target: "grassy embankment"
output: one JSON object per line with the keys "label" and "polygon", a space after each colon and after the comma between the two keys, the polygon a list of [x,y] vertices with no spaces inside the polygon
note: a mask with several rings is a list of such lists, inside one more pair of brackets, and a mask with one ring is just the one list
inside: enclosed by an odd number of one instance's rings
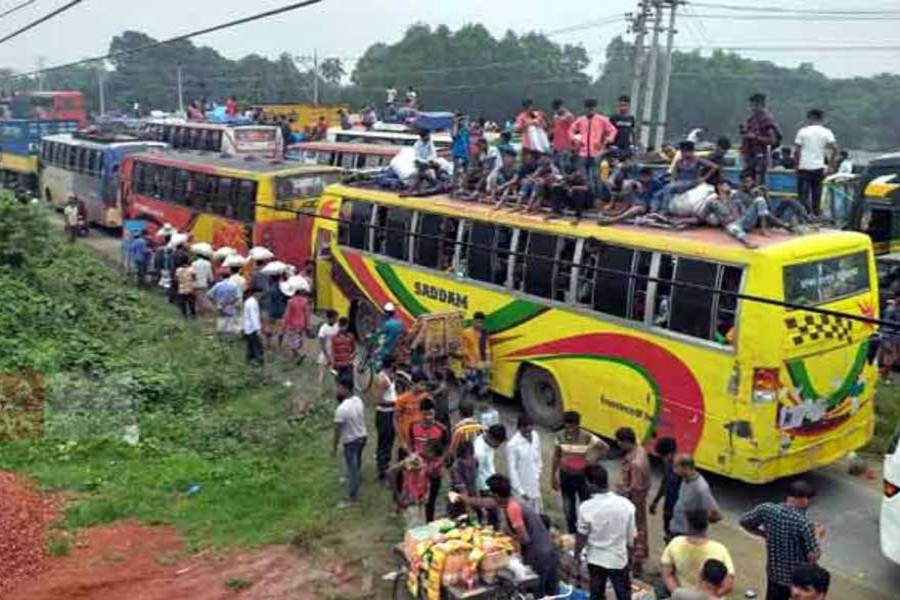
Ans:
{"label": "grassy embankment", "polygon": [[[385,494],[364,488],[362,508],[340,513],[336,507],[342,496],[339,459],[331,458],[331,398],[319,401],[309,417],[296,426],[287,423],[291,394],[317,395],[310,373],[281,363],[267,365],[262,374],[243,365],[242,348],[223,348],[204,327],[183,321],[173,308],[155,294],[140,293],[128,286],[90,250],[77,243],[72,247],[51,233],[41,210],[0,201],[0,374],[35,372],[44,380],[46,405],[45,434],[38,439],[0,442],[0,468],[28,475],[48,490],[67,490],[70,500],[59,525],[62,532],[131,517],[147,523],[171,523],[183,533],[191,548],[245,546],[304,540],[330,546],[349,556],[373,552],[365,546],[372,542],[387,556],[390,542],[400,539],[399,525],[387,515]],[[128,425],[139,427],[140,442],[134,446],[122,440]],[[195,494],[186,492],[194,484],[201,486]]]}

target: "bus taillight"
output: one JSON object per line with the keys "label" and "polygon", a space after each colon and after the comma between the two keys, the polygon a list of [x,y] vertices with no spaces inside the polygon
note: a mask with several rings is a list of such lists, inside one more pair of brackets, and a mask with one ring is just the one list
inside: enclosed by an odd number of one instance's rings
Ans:
{"label": "bus taillight", "polygon": [[779,370],[776,368],[756,368],[753,372],[752,395],[752,401],[755,403],[761,403],[774,402],[777,398],[778,391],[781,386],[779,379]]}
{"label": "bus taillight", "polygon": [[900,487],[884,479],[883,490],[884,488],[884,494],[886,498],[892,498],[897,495],[900,491]]}

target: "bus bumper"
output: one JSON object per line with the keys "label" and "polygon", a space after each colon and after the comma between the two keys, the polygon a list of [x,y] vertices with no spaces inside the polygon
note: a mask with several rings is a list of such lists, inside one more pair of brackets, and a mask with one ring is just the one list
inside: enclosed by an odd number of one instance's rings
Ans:
{"label": "bus bumper", "polygon": [[839,435],[832,436],[798,450],[788,449],[779,455],[766,458],[747,458],[744,468],[738,467],[732,475],[737,478],[750,483],[767,483],[785,477],[797,475],[833,464],[851,452],[860,448],[870,441],[874,432],[875,418],[871,416],[865,420],[856,422],[848,427]]}

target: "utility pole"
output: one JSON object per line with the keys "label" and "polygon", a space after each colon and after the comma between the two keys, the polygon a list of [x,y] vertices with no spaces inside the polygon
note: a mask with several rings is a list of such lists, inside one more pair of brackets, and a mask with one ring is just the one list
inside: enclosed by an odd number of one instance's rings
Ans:
{"label": "utility pole", "polygon": [[318,106],[319,100],[319,65],[317,52],[315,49],[313,52],[313,104]]}
{"label": "utility pole", "polygon": [[37,57],[38,77],[38,90],[42,93],[45,89],[45,76],[43,71],[46,65],[46,60],[43,56]]}
{"label": "utility pole", "polygon": [[645,55],[645,41],[647,29],[647,22],[650,14],[648,1],[645,0],[638,3],[639,13],[635,14],[631,25],[632,31],[635,35],[632,64],[633,69],[631,93],[632,105],[632,111],[636,116],[640,113],[641,94],[643,89],[643,71]]}
{"label": "utility pole", "polygon": [[640,141],[642,148],[647,149],[650,143],[651,131],[653,120],[654,99],[659,49],[659,36],[662,20],[662,0],[654,0],[654,8],[655,12],[647,78],[647,82],[642,107],[642,117]]}
{"label": "utility pole", "polygon": [[181,65],[178,65],[176,69],[177,83],[178,106],[178,110],[180,114],[184,114],[183,84],[183,69]]}
{"label": "utility pole", "polygon": [[96,71],[98,83],[99,93],[99,106],[100,116],[103,116],[105,113],[105,96],[104,83],[103,66],[102,62],[98,62],[96,66]]}
{"label": "utility pole", "polygon": [[669,23],[667,33],[666,53],[663,65],[660,94],[658,123],[656,131],[655,142],[656,148],[661,148],[666,136],[668,112],[668,101],[671,75],[672,71],[673,48],[676,31],[675,27],[676,19],[676,9],[681,0],[669,0]]}

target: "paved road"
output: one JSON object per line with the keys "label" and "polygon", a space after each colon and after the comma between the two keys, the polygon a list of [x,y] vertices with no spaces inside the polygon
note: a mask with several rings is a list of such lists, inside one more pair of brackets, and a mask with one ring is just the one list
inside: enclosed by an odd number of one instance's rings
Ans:
{"label": "paved road", "polygon": [[[839,465],[809,473],[808,478],[819,492],[810,511],[813,519],[824,523],[827,529],[823,563],[831,572],[847,580],[851,592],[865,587],[876,598],[896,598],[900,589],[900,567],[886,560],[880,552],[878,524],[881,500],[880,481],[868,481],[848,475]],[[709,474],[707,478],[722,508],[726,523],[735,539],[744,537],[738,526],[739,517],[758,503],[769,501],[778,501],[784,496],[785,482],[776,482],[765,485],[752,485]],[[511,403],[503,402],[499,408],[508,427],[513,427],[520,408]],[[545,470],[549,470],[553,435],[547,431],[541,431],[545,460]],[[618,471],[618,460],[606,460],[605,464],[612,474]],[[741,546],[751,546],[753,551],[762,554],[752,543],[742,541]],[[656,466],[655,473],[657,486],[662,471]],[[855,600],[862,600],[858,594]]]}

